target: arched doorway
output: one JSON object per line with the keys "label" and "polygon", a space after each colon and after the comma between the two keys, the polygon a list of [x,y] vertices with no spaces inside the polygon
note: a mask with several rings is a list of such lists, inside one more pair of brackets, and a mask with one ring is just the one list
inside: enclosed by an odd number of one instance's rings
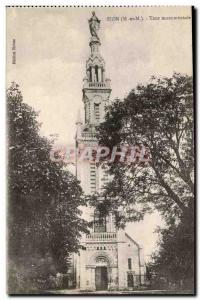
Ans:
{"label": "arched doorway", "polygon": [[98,256],[96,259],[95,276],[95,284],[96,290],[107,290],[108,288],[108,261],[106,257],[102,256]]}

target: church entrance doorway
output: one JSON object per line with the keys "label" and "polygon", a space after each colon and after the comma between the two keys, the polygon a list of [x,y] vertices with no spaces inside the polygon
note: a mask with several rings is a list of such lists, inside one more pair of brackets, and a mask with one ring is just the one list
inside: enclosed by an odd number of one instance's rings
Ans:
{"label": "church entrance doorway", "polygon": [[108,276],[107,267],[105,266],[97,266],[95,269],[95,280],[96,290],[107,290],[108,288]]}

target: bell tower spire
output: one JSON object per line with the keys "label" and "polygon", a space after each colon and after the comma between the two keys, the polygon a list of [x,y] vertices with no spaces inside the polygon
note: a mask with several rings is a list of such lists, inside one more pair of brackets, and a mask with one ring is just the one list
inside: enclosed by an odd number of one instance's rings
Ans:
{"label": "bell tower spire", "polygon": [[103,193],[105,184],[109,182],[109,177],[106,171],[107,165],[102,166],[96,160],[96,154],[99,146],[96,133],[96,128],[98,124],[104,121],[105,107],[108,103],[111,91],[110,84],[110,80],[105,78],[105,62],[100,53],[100,48],[101,44],[98,32],[100,28],[100,21],[94,11],[89,21],[89,27],[91,35],[89,45],[91,52],[86,63],[86,75],[82,89],[85,114],[85,120],[83,123],[79,115],[76,123],[77,127],[76,138],[76,175],[80,183],[83,190],[86,195],[95,195],[98,199],[98,205],[95,207],[89,205],[82,210],[82,217],[93,224],[89,234],[84,235],[81,241],[82,249],[80,249],[79,254],[75,254],[73,261],[76,265],[72,274],[73,278],[77,278],[77,288],[84,290],[94,290],[96,289],[103,290],[107,289],[114,290],[124,289],[130,286],[130,281],[137,283],[142,274],[144,274],[141,257],[141,249],[138,244],[127,235],[124,230],[119,230],[116,226],[116,217],[109,209],[105,212]]}
{"label": "bell tower spire", "polygon": [[85,111],[85,124],[95,126],[99,123],[103,121],[104,117],[105,110],[105,106],[110,96],[111,91],[110,84],[110,79],[105,79],[105,62],[100,53],[100,48],[101,44],[98,32],[100,28],[100,21],[94,12],[92,12],[92,17],[88,20],[89,24],[89,28],[91,36],[89,45],[91,49],[91,53],[86,63],[86,76],[83,81],[84,81],[83,90],[83,99]]}

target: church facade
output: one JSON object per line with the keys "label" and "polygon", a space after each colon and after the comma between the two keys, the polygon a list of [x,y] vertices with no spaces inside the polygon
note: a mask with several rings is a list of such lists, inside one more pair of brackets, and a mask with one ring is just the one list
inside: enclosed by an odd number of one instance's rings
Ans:
{"label": "church facade", "polygon": [[[115,217],[113,214],[108,212],[104,215],[96,208],[89,207],[83,211],[83,217],[89,221],[92,221],[93,226],[89,234],[85,234],[82,238],[81,242],[82,248],[79,253],[73,255],[73,265],[72,269],[73,283],[76,288],[84,291],[107,290],[119,290],[132,289],[145,284],[145,266],[142,247],[131,237],[123,230],[116,228]],[[94,147],[98,145],[95,133],[95,129],[98,124],[104,120],[105,108],[109,101],[111,90],[111,80],[106,78],[106,69],[105,62],[100,53],[100,49],[101,43],[98,34],[98,30],[100,26],[100,21],[93,12],[92,16],[89,21],[89,25],[91,36],[89,45],[91,50],[91,54],[86,62],[86,76],[83,81],[84,82],[82,90],[83,94],[84,112],[85,118],[83,122],[79,116],[76,124],[77,128],[76,135],[76,144],[78,148],[90,147]],[[85,160],[80,161],[76,160],[76,173],[85,194],[90,194],[98,193],[99,196],[104,185],[110,179],[102,166],[100,166],[93,161]],[[101,197],[99,201],[101,204]]]}

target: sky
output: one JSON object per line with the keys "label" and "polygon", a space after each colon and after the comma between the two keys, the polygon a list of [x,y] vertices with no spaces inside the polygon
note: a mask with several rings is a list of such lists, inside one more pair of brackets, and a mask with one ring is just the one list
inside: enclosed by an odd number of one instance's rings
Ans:
{"label": "sky", "polygon": [[[17,82],[20,86],[25,102],[32,106],[35,110],[40,112],[38,120],[42,123],[41,134],[47,136],[54,134],[59,134],[58,142],[66,144],[74,144],[75,124],[79,108],[83,118],[82,88],[86,61],[90,53],[89,42],[90,37],[88,21],[94,8],[29,8],[7,8],[7,33],[6,44],[7,48],[6,67],[6,77],[7,87],[13,81]],[[175,72],[192,75],[192,42],[191,15],[190,8],[178,6],[174,7],[164,7],[95,8],[96,15],[101,21],[101,27],[99,33],[101,44],[101,53],[106,63],[106,77],[111,79],[111,85],[112,91],[110,99],[112,101],[117,97],[122,98],[138,84],[147,82],[152,75],[159,76],[170,76]],[[144,247],[146,258],[156,249],[157,234],[153,233],[156,227],[163,223],[158,213],[146,216],[142,222],[127,225],[127,232]],[[13,50],[12,51],[13,39],[16,44],[16,64],[12,64]],[[169,17],[186,17],[173,20],[161,20],[162,16]],[[119,17],[120,21],[114,21],[114,17]],[[139,20],[132,20],[139,15]]]}

